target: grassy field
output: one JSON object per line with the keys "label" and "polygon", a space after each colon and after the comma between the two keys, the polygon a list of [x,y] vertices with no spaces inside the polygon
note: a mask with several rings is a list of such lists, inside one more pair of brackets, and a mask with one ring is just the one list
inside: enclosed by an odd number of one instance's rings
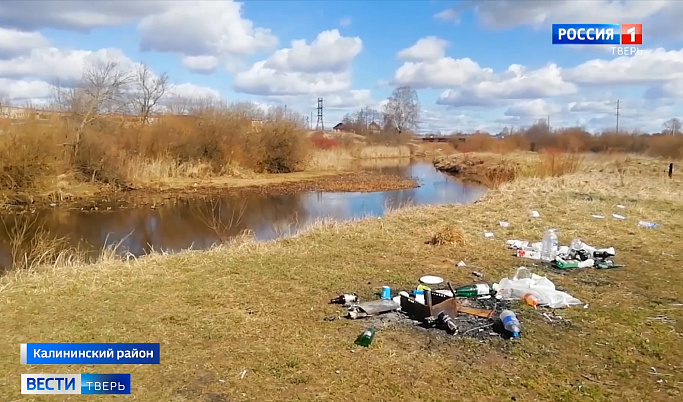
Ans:
{"label": "grassy field", "polygon": [[[636,157],[602,157],[586,157],[577,172],[561,177],[523,178],[499,186],[474,205],[402,209],[386,217],[342,224],[326,224],[294,238],[259,244],[246,239],[209,252],[188,252],[173,256],[154,255],[132,262],[105,261],[96,265],[44,269],[33,273],[14,273],[0,280],[0,373],[0,400],[55,400],[48,397],[20,398],[20,373],[132,372],[133,399],[148,401],[317,400],[555,400],[673,400],[683,394],[683,281],[681,237],[683,233],[683,177],[677,172],[672,180],[665,177],[666,161]],[[547,227],[557,227],[563,245],[575,237],[597,246],[614,246],[623,269],[581,271],[563,275],[546,273],[559,286],[590,305],[557,311],[563,318],[560,324],[550,324],[541,314],[546,310],[515,306],[524,329],[520,340],[493,339],[485,343],[426,333],[404,326],[381,327],[368,350],[352,345],[366,322],[322,319],[341,310],[325,303],[338,293],[354,291],[367,301],[384,285],[409,290],[423,274],[438,274],[457,284],[473,283],[471,270],[483,272],[490,283],[514,274],[517,266],[530,263],[513,258],[503,244],[506,238],[538,240]],[[161,366],[20,366],[18,344],[27,342],[161,342]],[[463,232],[466,246],[430,246],[424,242],[447,227]],[[659,229],[638,228],[639,219],[659,222]],[[539,210],[541,219],[529,219],[529,209]],[[612,212],[627,216],[625,220],[611,219]],[[510,221],[509,229],[497,226],[500,220]],[[495,239],[484,239],[484,231],[494,232]],[[454,267],[459,260],[467,261],[467,268]],[[591,214],[608,215],[604,220],[592,219]]]}

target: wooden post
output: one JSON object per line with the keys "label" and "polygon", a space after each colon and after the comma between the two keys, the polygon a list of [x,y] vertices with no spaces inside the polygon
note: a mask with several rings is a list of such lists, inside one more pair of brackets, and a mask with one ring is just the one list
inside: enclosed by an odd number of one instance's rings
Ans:
{"label": "wooden post", "polygon": [[668,177],[671,178],[672,178],[673,172],[673,163],[670,163],[669,166],[668,173]]}

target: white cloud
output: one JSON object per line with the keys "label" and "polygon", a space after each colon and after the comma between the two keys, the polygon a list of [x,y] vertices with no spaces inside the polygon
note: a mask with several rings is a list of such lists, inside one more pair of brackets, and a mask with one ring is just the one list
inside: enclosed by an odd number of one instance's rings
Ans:
{"label": "white cloud", "polygon": [[468,58],[458,59],[454,59],[450,57],[445,57],[437,60],[426,62],[406,62],[395,73],[392,83],[396,85],[406,85],[411,86],[417,89],[426,88],[446,88],[463,85],[469,82],[486,80],[493,76],[493,70],[488,68],[482,68],[475,62]]}
{"label": "white cloud", "polygon": [[279,95],[328,94],[348,90],[351,84],[351,64],[353,60],[362,50],[362,42],[360,38],[342,37],[336,29],[320,33],[310,45],[304,40],[293,40],[291,48],[280,49],[273,53],[268,59],[257,62],[249,70],[238,73],[235,78],[233,85],[236,91],[258,95]]}
{"label": "white cloud", "polygon": [[207,98],[220,99],[220,93],[216,90],[212,88],[197,85],[189,83],[182,83],[184,84],[175,85],[171,86],[168,91],[168,96],[172,98],[172,97],[176,97],[190,99],[198,99]]}
{"label": "white cloud", "polygon": [[494,29],[506,29],[518,26],[529,26],[536,29],[549,28],[552,23],[614,23],[618,24],[626,22],[643,23],[646,27],[646,35],[671,39],[683,39],[683,25],[679,23],[683,17],[683,2],[666,0],[630,1],[598,0],[557,0],[551,1],[523,0],[506,0],[482,2],[482,1],[469,0],[461,2],[458,6],[444,10],[434,15],[435,18],[446,21],[459,21],[462,12],[473,10],[484,27]]}
{"label": "white cloud", "polygon": [[311,73],[327,72],[338,73],[346,71],[350,68],[352,61],[362,51],[362,40],[358,37],[344,37],[336,29],[328,31],[321,32],[309,46],[304,39],[292,41],[291,47],[278,50],[266,60],[264,67],[281,71]]}
{"label": "white cloud", "polygon": [[214,56],[220,59],[222,63],[233,63],[235,59],[243,58],[271,48],[277,45],[278,40],[270,29],[255,27],[251,20],[243,18],[241,14],[242,4],[231,1],[196,1],[181,7],[171,7],[159,13],[147,16],[140,21],[138,28],[141,38],[140,46],[143,51],[153,50],[157,51],[178,53],[184,56]]}
{"label": "white cloud", "polygon": [[6,60],[0,60],[0,77],[43,80],[53,83],[59,82],[67,86],[81,79],[84,71],[91,66],[96,66],[111,62],[117,62],[122,69],[131,69],[136,64],[126,56],[118,49],[109,48],[96,51],[80,50],[68,50],[51,47],[34,49],[29,54]]}
{"label": "white cloud", "polygon": [[32,30],[40,28],[49,28],[79,30],[88,30],[98,27],[109,27],[133,23],[145,16],[161,12],[172,7],[187,8],[191,3],[176,1],[145,0],[120,2],[103,0],[99,1],[82,1],[78,0],[56,1],[17,1],[0,1],[0,25],[26,30]]}
{"label": "white cloud", "polygon": [[314,94],[325,94],[350,89],[351,79],[350,73],[316,73],[312,74],[306,73],[281,71],[265,67],[265,61],[256,62],[248,71],[238,73],[233,84],[235,91],[258,95],[291,95]]}
{"label": "white cloud", "polygon": [[352,19],[349,17],[344,17],[340,19],[339,22],[340,27],[349,27],[352,23]]}
{"label": "white cloud", "polygon": [[596,59],[588,61],[576,67],[565,70],[562,75],[566,80],[581,84],[592,85],[638,85],[663,83],[677,79],[683,78],[683,50],[667,50],[659,48],[654,50],[648,49],[636,55],[618,57],[610,60]]}
{"label": "white cloud", "polygon": [[449,42],[443,39],[433,36],[430,36],[420,39],[412,46],[400,51],[397,56],[400,60],[417,62],[426,61],[435,61],[444,57],[446,49],[449,44]]}
{"label": "white cloud", "polygon": [[38,32],[25,32],[13,29],[7,29],[0,27],[0,59],[13,57],[27,53],[33,48],[49,46],[49,41]]}
{"label": "white cloud", "polygon": [[560,68],[553,63],[537,70],[527,71],[525,67],[520,65],[511,65],[505,73],[475,82],[468,82],[459,88],[451,89],[444,91],[437,101],[438,104],[454,106],[472,106],[495,105],[498,100],[515,99],[528,99],[558,96],[576,93],[578,89],[574,84],[566,82],[562,79]]}
{"label": "white cloud", "polygon": [[215,56],[206,55],[202,56],[184,56],[181,61],[182,65],[189,70],[194,72],[207,74],[211,73],[215,70],[218,65],[218,60]]}
{"label": "white cloud", "polygon": [[366,107],[378,108],[379,103],[375,100],[373,98],[370,90],[364,89],[360,90],[352,90],[327,96],[324,100],[324,104],[325,108],[344,109],[358,109]]}
{"label": "white cloud", "polygon": [[570,102],[568,105],[570,112],[577,112],[600,113],[611,113],[615,111],[615,107],[612,101],[606,100],[608,101],[588,101]]}
{"label": "white cloud", "polygon": [[646,97],[650,99],[666,98],[679,99],[683,99],[683,77],[675,80],[668,82],[649,88],[646,92]]}
{"label": "white cloud", "polygon": [[506,110],[505,115],[507,116],[530,117],[538,117],[556,114],[562,110],[558,105],[549,103],[542,99],[536,99],[534,100],[517,102]]}
{"label": "white cloud", "polygon": [[15,80],[4,78],[0,78],[0,99],[5,98],[9,99],[13,103],[32,101],[36,99],[47,98],[53,95],[53,86],[46,82],[34,80],[29,81],[19,80]]}
{"label": "white cloud", "polygon": [[452,13],[448,14],[441,12],[444,16],[457,17],[462,11],[473,9],[482,23],[487,27],[497,29],[503,29],[521,25],[526,25],[536,27],[546,27],[553,23],[622,23],[626,21],[641,21],[646,18],[666,9],[668,5],[666,0],[632,1],[619,2],[608,0],[557,0],[550,2],[540,2],[536,0],[503,0],[492,2],[482,2],[470,0],[462,2],[461,6],[452,9]]}
{"label": "white cloud", "polygon": [[438,13],[434,14],[434,18],[437,19],[444,21],[450,21],[459,22],[459,14],[453,9],[446,9]]}

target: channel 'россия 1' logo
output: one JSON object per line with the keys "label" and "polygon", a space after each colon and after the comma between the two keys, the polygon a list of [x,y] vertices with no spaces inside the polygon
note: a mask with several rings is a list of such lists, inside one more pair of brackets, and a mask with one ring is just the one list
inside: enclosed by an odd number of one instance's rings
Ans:
{"label": "channel '\u0440\u043e\u0441\u0441\u0438\u044f 1' logo", "polygon": [[585,45],[589,44],[602,45],[608,44],[615,45],[642,45],[643,41],[642,24],[553,24],[552,29],[552,44],[580,44]]}

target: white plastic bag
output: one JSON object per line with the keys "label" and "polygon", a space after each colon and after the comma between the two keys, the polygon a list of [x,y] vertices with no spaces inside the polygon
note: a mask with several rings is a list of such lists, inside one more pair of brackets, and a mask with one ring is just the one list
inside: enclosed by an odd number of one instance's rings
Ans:
{"label": "white plastic bag", "polygon": [[568,293],[556,290],[554,283],[544,276],[539,276],[531,273],[530,270],[524,267],[520,267],[514,278],[504,278],[499,282],[497,290],[498,294],[504,299],[511,300],[517,300],[522,299],[524,295],[531,293],[536,299],[541,306],[547,306],[551,308],[563,308],[575,305],[579,305],[583,304],[579,299],[575,298]]}

